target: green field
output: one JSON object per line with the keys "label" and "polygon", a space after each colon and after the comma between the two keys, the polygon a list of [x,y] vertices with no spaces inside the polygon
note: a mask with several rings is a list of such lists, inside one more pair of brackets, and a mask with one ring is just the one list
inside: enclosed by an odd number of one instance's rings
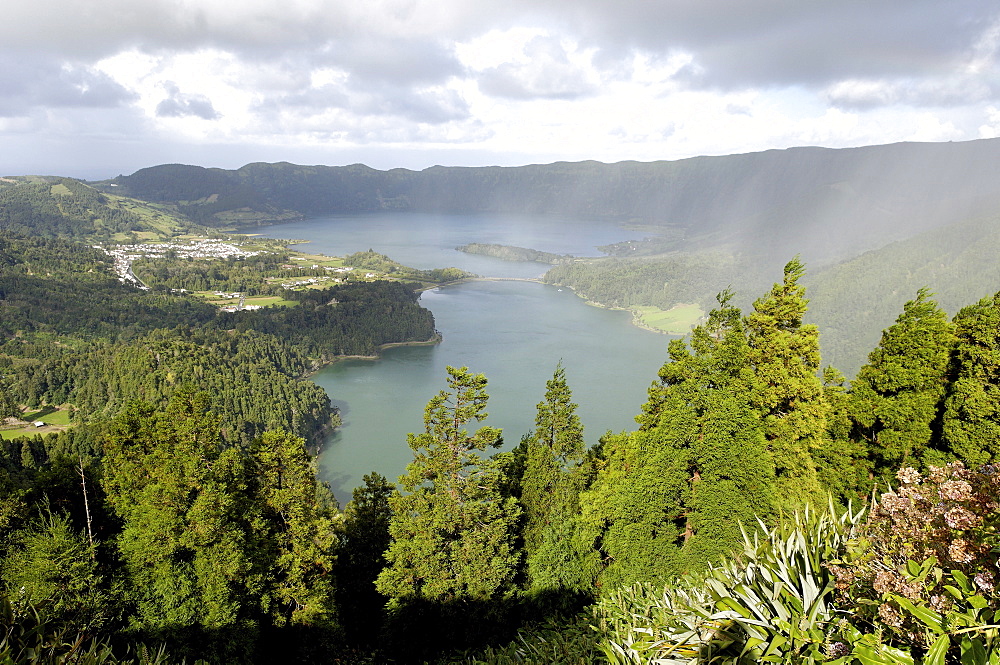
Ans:
{"label": "green field", "polygon": [[40,421],[45,423],[46,427],[36,427],[32,425],[11,429],[0,430],[0,439],[10,439],[25,436],[32,436],[36,434],[47,434],[69,426],[71,411],[67,409],[58,409],[54,407],[45,407],[39,410],[21,415],[21,419],[29,423]]}
{"label": "green field", "polygon": [[290,261],[294,264],[300,264],[304,267],[310,267],[315,264],[321,267],[342,267],[344,262],[342,257],[333,257],[317,254],[310,254],[294,251],[289,252]]}
{"label": "green field", "polygon": [[633,312],[639,324],[645,327],[672,334],[687,334],[702,318],[705,314],[697,304],[683,304],[675,306],[668,310],[663,310],[657,307],[645,306],[634,308]]}
{"label": "green field", "polygon": [[[277,296],[249,296],[245,298],[244,305],[250,305],[283,307],[296,306],[297,302]],[[210,304],[220,307],[235,306],[239,304],[239,298],[217,298],[214,291],[196,291],[189,294],[204,299]]]}

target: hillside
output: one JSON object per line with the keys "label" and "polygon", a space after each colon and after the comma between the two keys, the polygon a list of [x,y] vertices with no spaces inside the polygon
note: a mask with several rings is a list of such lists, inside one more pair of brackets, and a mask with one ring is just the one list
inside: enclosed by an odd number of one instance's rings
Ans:
{"label": "hillside", "polygon": [[822,343],[824,362],[835,365],[851,377],[864,361],[868,351],[878,343],[880,331],[891,324],[902,310],[905,302],[914,298],[921,287],[928,287],[947,314],[954,315],[965,305],[1000,291],[1000,266],[995,258],[1000,254],[1000,211],[993,214],[946,226],[869,252],[818,272],[806,281],[811,299],[809,319],[823,330]]}
{"label": "hillside", "polygon": [[0,230],[25,235],[31,235],[49,238],[68,238],[104,242],[171,237],[190,230],[193,226],[187,218],[158,206],[110,193],[98,191],[89,185],[71,178],[55,177],[22,176],[11,178],[0,178]]}
{"label": "hillside", "polygon": [[515,167],[434,167],[419,171],[400,169],[380,171],[361,165],[337,167],[254,163],[233,171],[180,165],[154,166],[97,186],[146,200],[175,205],[179,211],[205,224],[228,225],[240,220],[254,223],[303,216],[395,210],[454,213],[488,212],[584,216],[637,225],[652,233],[671,231],[678,248],[688,249],[724,244],[748,253],[811,253],[824,262],[839,259],[994,209],[1000,202],[1000,183],[990,174],[1000,155],[1000,139],[957,143],[924,144],[910,143],[847,149],[799,148],[717,157],[700,157],[676,161],[601,163],[591,161]]}

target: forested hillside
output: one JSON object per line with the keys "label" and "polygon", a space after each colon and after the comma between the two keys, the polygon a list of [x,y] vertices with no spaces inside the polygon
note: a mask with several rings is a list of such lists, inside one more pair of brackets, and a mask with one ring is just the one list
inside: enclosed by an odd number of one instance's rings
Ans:
{"label": "forested hillside", "polygon": [[604,164],[596,162],[562,163],[516,167],[432,168],[417,172],[398,169],[379,171],[360,165],[340,167],[253,163],[234,171],[179,165],[154,166],[111,181],[124,193],[143,199],[177,205],[179,210],[202,222],[230,223],[229,212],[244,210],[262,220],[279,210],[307,216],[392,210],[455,213],[498,212],[592,217],[674,230],[681,249],[724,243],[742,252],[787,255],[800,253],[815,261],[837,259],[995,208],[1000,200],[1000,186],[989,174],[1000,153],[1000,139],[950,144],[902,144],[838,150],[806,148],[717,157],[701,157],[670,162]]}
{"label": "forested hillside", "polygon": [[192,226],[188,219],[142,202],[98,191],[78,180],[56,177],[0,178],[0,230],[23,235],[27,234],[51,238],[70,238],[103,241],[134,239],[137,234],[167,237],[181,233]]}
{"label": "forested hillside", "polygon": [[[74,422],[90,422],[110,418],[135,398],[161,404],[184,385],[198,385],[212,393],[212,408],[221,420],[227,441],[246,444],[267,429],[279,428],[318,444],[334,422],[328,395],[302,377],[340,355],[375,355],[383,344],[428,341],[435,336],[432,314],[419,306],[413,289],[401,283],[382,281],[350,283],[318,289],[283,291],[287,306],[224,313],[202,299],[165,289],[150,291],[121,283],[112,273],[110,257],[102,251],[71,241],[0,233],[0,300],[2,304],[0,359],[6,369],[3,384],[13,401],[34,408],[72,404]],[[256,274],[256,290],[264,280],[254,261],[216,261],[212,272],[226,282]],[[177,261],[183,267],[175,274],[197,277],[187,261]]]}
{"label": "forested hillside", "polygon": [[[304,362],[287,346],[277,357],[265,334],[207,330],[156,331],[102,358],[99,353],[72,373],[90,377],[77,394],[96,395],[116,382],[147,399],[110,409],[110,418],[45,437],[23,438],[0,445],[0,615],[11,630],[0,644],[3,656],[41,649],[86,662],[207,662],[480,663],[822,663],[988,663],[998,655],[996,583],[1000,389],[1000,294],[971,303],[949,318],[926,290],[906,302],[851,383],[820,367],[819,327],[803,322],[808,310],[802,263],[793,259],[776,282],[744,310],[727,291],[689,338],[675,340],[632,430],[608,435],[588,450],[565,370],[560,364],[537,397],[535,427],[512,452],[494,452],[503,439],[502,423],[488,422],[488,378],[453,366],[407,441],[414,457],[398,487],[373,472],[341,514],[289,423],[260,418],[235,437],[226,415],[230,396],[299,409],[292,395],[278,391],[272,368]],[[245,369],[214,363],[228,345]],[[164,399],[156,384],[185,382]],[[80,398],[96,416],[102,400]],[[253,384],[258,371],[277,391]]]}
{"label": "forested hillside", "polygon": [[[790,256],[798,255],[813,268],[809,281],[817,298],[810,317],[823,324],[825,357],[851,377],[863,361],[864,354],[902,303],[924,285],[938,293],[948,311],[1000,287],[990,274],[989,247],[1000,199],[1000,184],[990,174],[1000,155],[1000,139],[942,144],[901,144],[837,150],[804,148],[666,162],[605,164],[589,162],[523,166],[380,171],[360,165],[337,167],[255,163],[233,171],[178,165],[154,166],[95,186],[158,202],[205,224],[220,226],[325,214],[400,211],[455,213],[513,213],[595,218],[626,226],[636,239],[602,249],[614,256],[559,264],[545,277],[548,282],[568,286],[593,303],[626,308],[656,307],[665,311],[678,304],[696,304],[707,312],[716,294],[731,285],[741,285],[735,301],[743,308]],[[849,276],[854,271],[870,272],[866,266],[878,266],[871,278],[892,286],[883,298]]]}

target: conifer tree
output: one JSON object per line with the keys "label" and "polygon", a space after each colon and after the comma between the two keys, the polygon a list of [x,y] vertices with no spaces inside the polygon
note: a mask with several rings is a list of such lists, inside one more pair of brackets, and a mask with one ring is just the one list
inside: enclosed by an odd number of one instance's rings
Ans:
{"label": "conifer tree", "polygon": [[521,487],[521,501],[524,511],[523,539],[526,558],[527,589],[537,592],[567,590],[579,590],[585,587],[582,566],[572,546],[573,533],[579,508],[579,495],[584,477],[581,467],[584,451],[583,429],[567,383],[563,366],[560,362],[551,379],[547,381],[545,397],[537,406],[535,428],[526,441],[526,458]]}
{"label": "conifer tree", "polygon": [[375,581],[386,564],[384,555],[391,542],[389,528],[391,517],[390,499],[397,494],[397,489],[383,476],[374,472],[364,476],[364,485],[353,490],[353,497],[344,510],[343,543],[337,569],[337,591],[338,605],[347,634],[361,642],[372,640],[376,637],[383,623],[383,611],[387,598],[376,591]]}
{"label": "conifer tree", "polygon": [[605,440],[606,461],[591,490],[583,495],[581,545],[593,545],[608,567],[599,575],[602,586],[663,579],[711,562],[738,545],[741,523],[750,524],[755,516],[766,517],[775,509],[771,488],[774,476],[759,417],[751,402],[756,379],[748,360],[749,351],[738,308],[730,305],[731,293],[719,294],[720,307],[712,313],[707,323],[693,330],[690,349],[682,340],[671,341],[670,360],[660,371],[660,383],[650,387],[650,398],[638,419],[640,430]]}
{"label": "conifer tree", "polygon": [[764,429],[775,467],[778,494],[787,508],[795,508],[803,503],[824,501],[812,452],[824,445],[829,409],[818,373],[820,368],[819,333],[816,326],[803,324],[802,319],[807,309],[805,290],[798,282],[804,273],[804,265],[796,257],[785,265],[782,283],[776,283],[768,294],[754,302],[752,311],[746,318],[746,331],[750,348],[749,357],[757,378],[752,404],[763,416]]}
{"label": "conifer tree", "polygon": [[821,486],[838,502],[844,505],[851,501],[856,505],[862,505],[870,498],[874,483],[874,467],[867,442],[852,434],[853,422],[849,412],[851,395],[846,386],[846,378],[836,369],[828,365],[822,372],[825,398],[830,407],[823,446],[813,453]]}
{"label": "conifer tree", "polygon": [[245,451],[222,446],[218,422],[207,410],[208,396],[185,387],[177,392],[163,411],[149,404],[132,404],[112,422],[104,439],[103,483],[109,505],[123,523],[116,543],[124,565],[127,593],[137,609],[131,626],[151,637],[172,642],[189,656],[207,654],[221,661],[240,660],[253,648],[261,627],[294,628],[308,627],[311,639],[332,635],[335,628],[333,574],[338,538],[336,507],[331,494],[316,482],[314,468],[301,438],[285,433],[267,433]]}
{"label": "conifer tree", "polygon": [[504,497],[498,489],[503,479],[497,462],[477,453],[502,445],[501,430],[484,425],[471,434],[465,427],[486,418],[487,380],[482,374],[471,374],[467,368],[447,368],[449,390],[442,391],[428,402],[424,416],[425,432],[407,436],[415,458],[399,481],[405,493],[391,498],[391,543],[386,555],[389,565],[377,578],[378,591],[392,598],[395,608],[411,600],[444,603],[467,600],[486,601],[508,592],[516,572],[519,555],[512,544],[520,510],[513,497]]}
{"label": "conifer tree", "polygon": [[104,584],[96,560],[95,546],[87,541],[85,535],[75,530],[67,516],[49,512],[10,538],[10,551],[0,567],[0,573],[8,598],[36,608],[43,619],[55,622],[73,632],[95,633],[115,615],[111,594],[104,590]]}
{"label": "conifer tree", "polygon": [[207,412],[207,396],[182,389],[162,412],[147,404],[132,404],[113,423],[105,442],[104,481],[108,502],[124,523],[117,543],[128,575],[130,592],[137,608],[136,627],[168,638],[180,631],[233,629],[242,624],[243,630],[232,635],[234,641],[253,636],[246,607],[251,589],[262,582],[246,547],[247,529],[240,527],[244,519],[255,520],[255,509],[236,492],[246,475],[236,449],[221,450],[217,422]]}
{"label": "conifer tree", "polygon": [[250,508],[262,511],[258,522],[252,525],[258,552],[267,556],[255,564],[266,571],[266,593],[274,602],[268,614],[274,626],[308,626],[313,630],[320,629],[333,630],[337,625],[334,598],[334,575],[337,560],[339,533],[336,501],[328,487],[317,482],[315,464],[306,449],[304,439],[285,432],[266,432],[251,446],[249,474],[253,491]]}
{"label": "conifer tree", "polygon": [[957,339],[951,367],[952,381],[947,391],[942,421],[942,436],[944,447],[970,467],[1000,461],[1000,293],[963,308],[954,318],[955,330]]}
{"label": "conifer tree", "polygon": [[883,332],[880,343],[868,356],[868,363],[861,368],[852,386],[849,402],[850,415],[854,423],[854,437],[865,442],[875,463],[874,473],[878,476],[893,475],[897,469],[906,466],[920,466],[928,454],[940,456],[931,450],[937,436],[939,413],[946,389],[950,355],[955,343],[954,326],[925,289],[919,289],[916,299],[906,303],[902,312],[893,324]]}

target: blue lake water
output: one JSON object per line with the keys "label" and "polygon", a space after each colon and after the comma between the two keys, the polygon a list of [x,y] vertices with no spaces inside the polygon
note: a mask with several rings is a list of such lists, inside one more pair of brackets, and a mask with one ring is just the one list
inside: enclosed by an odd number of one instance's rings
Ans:
{"label": "blue lake water", "polygon": [[[633,327],[628,313],[590,307],[570,291],[539,283],[478,281],[423,292],[420,303],[432,311],[443,340],[438,346],[388,348],[378,361],[352,360],[336,363],[314,376],[340,409],[344,424],[327,442],[320,457],[320,476],[329,482],[343,505],[366,472],[377,471],[394,481],[412,458],[405,435],[422,430],[423,410],[429,398],[446,387],[446,366],[465,366],[488,377],[489,417],[484,423],[503,428],[506,447],[514,446],[533,426],[536,405],[544,395],[545,385],[561,359],[591,445],[605,432],[630,429],[660,365],[665,361],[668,337]],[[633,238],[628,231],[606,223],[548,218],[390,214],[315,219],[270,227],[267,236],[310,240],[298,249],[336,256],[371,248],[412,267],[427,268],[455,266],[489,277],[537,277],[549,266],[527,262],[509,262],[457,252],[454,247],[471,242],[489,242],[581,256],[599,256],[596,246]]]}

